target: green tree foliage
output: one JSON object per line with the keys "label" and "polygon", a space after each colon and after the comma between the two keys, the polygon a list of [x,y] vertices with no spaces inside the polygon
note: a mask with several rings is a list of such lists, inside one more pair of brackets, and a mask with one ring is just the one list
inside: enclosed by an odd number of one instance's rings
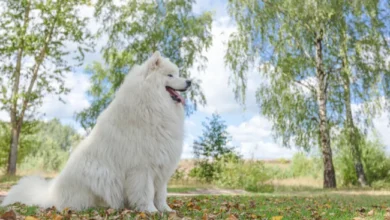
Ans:
{"label": "green tree foliage", "polygon": [[[387,156],[385,150],[385,146],[380,142],[378,138],[374,136],[374,139],[370,140],[361,135],[362,138],[359,139],[359,147],[360,145],[362,163],[366,171],[367,183],[371,185],[376,182],[381,181],[386,182],[390,184],[390,157]],[[338,168],[338,173],[340,185],[347,186],[356,185],[360,184],[356,172],[353,156],[351,152],[352,149],[349,146],[348,137],[348,133],[344,130],[338,134],[335,139],[336,152],[335,163]]]}
{"label": "green tree foliage", "polygon": [[291,162],[291,170],[289,170],[289,172],[292,176],[293,178],[298,177],[306,177],[310,176],[316,178],[318,178],[319,170],[323,169],[323,167],[321,163],[321,158],[313,157],[307,157],[303,152],[299,152],[295,154],[294,155]]}
{"label": "green tree foliage", "polygon": [[[92,129],[99,114],[111,101],[115,92],[132,66],[143,62],[155,51],[159,51],[178,65],[182,77],[191,78],[190,69],[198,62],[197,68],[201,69],[205,67],[206,58],[201,53],[210,46],[212,41],[211,30],[212,17],[209,11],[196,16],[192,11],[194,0],[152,1],[142,1],[128,0],[117,3],[107,0],[98,0],[95,16],[102,24],[97,36],[107,36],[107,44],[101,49],[105,64],[95,63],[88,67],[87,71],[91,76],[92,85],[89,91],[92,101],[90,107],[78,113],[77,118],[86,130]],[[187,106],[188,113],[196,109],[198,104],[204,105],[206,101],[198,83],[194,83],[192,90],[184,95],[193,102],[193,106]]]}
{"label": "green tree foliage", "polygon": [[221,157],[222,158],[216,162],[220,170],[217,174],[216,172],[213,182],[219,186],[229,188],[245,189],[246,191],[257,192],[273,192],[273,186],[265,183],[273,177],[264,165],[262,161],[256,160],[250,161],[252,160],[247,161],[240,158],[233,154],[229,154]]}
{"label": "green tree foliage", "polygon": [[[333,71],[338,74],[338,79],[342,84],[342,89],[343,93],[342,100],[344,103],[345,118],[343,126],[348,138],[347,144],[351,150],[352,157],[355,167],[357,177],[361,186],[367,186],[367,181],[363,166],[361,151],[361,133],[355,122],[356,121],[365,126],[372,127],[372,119],[383,111],[380,111],[388,105],[389,97],[390,67],[387,60],[390,53],[390,48],[388,44],[388,34],[390,18],[390,5],[384,1],[357,1],[352,4],[344,4],[344,16],[340,18],[338,38],[338,42],[339,48],[333,49],[336,54],[338,49],[339,62],[336,68],[340,68],[340,71]],[[357,116],[354,121],[352,110],[352,100],[361,103],[362,107],[357,113]]]}
{"label": "green tree foliage", "polygon": [[[53,119],[47,122],[40,121],[28,122],[24,122],[20,139],[20,144],[17,163],[20,170],[58,171],[64,165],[68,158],[71,150],[81,141],[82,137],[78,134],[74,128],[62,125],[58,119]],[[9,149],[10,135],[10,123],[2,122],[0,124],[0,168],[6,168]]]}
{"label": "green tree foliage", "polygon": [[37,142],[37,146],[36,144],[29,153],[27,157],[22,161],[20,167],[24,170],[31,170],[35,169],[47,171],[59,171],[65,164],[73,148],[80,142],[82,138],[77,132],[74,128],[67,125],[62,125],[58,119],[53,119],[47,122],[39,122],[37,126],[37,131],[33,136]]}
{"label": "green tree foliage", "polygon": [[[11,140],[9,161],[7,172],[15,175],[20,135],[24,121],[33,118],[36,109],[41,103],[44,96],[48,94],[60,95],[69,92],[64,83],[64,74],[70,71],[72,66],[68,61],[73,58],[72,63],[76,65],[83,60],[84,52],[89,51],[91,47],[91,37],[86,27],[88,19],[82,17],[79,9],[87,4],[88,0],[53,0],[49,1],[41,0],[24,0],[18,1],[6,0],[0,2],[1,11],[0,18],[0,51],[1,69],[1,109],[9,113],[11,121]],[[64,45],[71,42],[74,51]],[[69,52],[76,56],[69,56]]]}
{"label": "green tree foliage", "polygon": [[[30,121],[23,123],[21,134],[19,142],[19,149],[18,153],[17,164],[19,164],[41,143],[37,139],[36,134],[38,129],[37,125],[38,121]],[[9,146],[11,141],[11,135],[10,131],[11,131],[10,127],[11,127],[10,123],[6,122],[0,121],[0,168],[7,168],[10,148]]]}
{"label": "green tree foliage", "polygon": [[203,134],[198,139],[194,141],[193,146],[193,151],[196,161],[195,166],[196,168],[192,171],[192,175],[197,177],[207,182],[211,182],[215,176],[215,174],[221,172],[220,167],[218,162],[221,158],[225,156],[230,155],[230,157],[239,158],[239,156],[234,150],[234,146],[228,146],[230,139],[230,135],[227,131],[227,127],[219,114],[213,113],[211,118],[207,118],[207,121],[202,123],[203,127]]}
{"label": "green tree foliage", "polygon": [[[335,175],[332,156],[330,131],[333,126],[350,127],[355,131],[348,109],[351,105],[351,100],[355,98],[365,101],[377,101],[378,95],[387,93],[389,87],[384,86],[389,80],[377,81],[387,75],[384,61],[387,45],[382,35],[389,20],[389,12],[388,5],[382,1],[295,1],[290,0],[270,1],[266,0],[258,1],[229,0],[229,14],[237,21],[238,32],[233,34],[229,40],[227,53],[225,57],[227,65],[233,70],[232,80],[237,100],[245,105],[246,73],[252,64],[261,63],[260,72],[264,78],[263,82],[259,82],[259,88],[256,95],[262,113],[274,122],[273,129],[276,137],[280,137],[285,146],[295,145],[308,149],[318,145],[321,149],[324,162],[324,187],[336,187]],[[369,54],[382,59],[376,62],[371,59],[364,59]],[[375,108],[370,108],[365,116],[374,117]],[[371,48],[371,53],[365,53],[361,48]],[[358,147],[350,137],[351,147]],[[375,72],[375,77],[368,79]],[[382,52],[373,53],[375,49]],[[381,90],[376,89],[381,85]],[[349,118],[349,124],[345,118]],[[347,56],[350,61],[346,61]]]}

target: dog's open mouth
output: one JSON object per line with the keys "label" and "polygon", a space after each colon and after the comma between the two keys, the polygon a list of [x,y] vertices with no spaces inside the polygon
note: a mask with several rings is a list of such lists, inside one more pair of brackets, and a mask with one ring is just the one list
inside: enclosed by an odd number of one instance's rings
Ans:
{"label": "dog's open mouth", "polygon": [[[176,90],[170,87],[166,87],[166,89],[169,93],[172,99],[177,102],[180,103],[182,103],[184,106],[185,102],[185,99],[180,95],[178,91],[182,91],[180,90]],[[185,91],[184,89],[183,91]]]}

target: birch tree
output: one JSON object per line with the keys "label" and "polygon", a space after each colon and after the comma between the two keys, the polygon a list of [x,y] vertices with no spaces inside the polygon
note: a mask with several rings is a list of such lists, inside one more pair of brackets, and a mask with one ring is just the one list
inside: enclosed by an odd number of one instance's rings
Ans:
{"label": "birch tree", "polygon": [[[1,109],[9,113],[11,125],[11,139],[8,163],[7,173],[14,175],[16,171],[16,165],[21,128],[25,120],[33,118],[37,108],[42,104],[42,100],[45,95],[52,94],[58,95],[67,94],[69,90],[64,83],[65,74],[71,70],[72,64],[77,65],[82,61],[84,52],[89,51],[91,47],[90,34],[86,28],[87,19],[80,16],[79,8],[86,5],[87,0],[23,0],[17,1],[7,0],[1,2],[0,31],[0,51],[1,95]],[[71,41],[76,46],[75,52],[64,46]]]}
{"label": "birch tree", "polygon": [[[367,123],[375,116],[385,105],[378,105],[378,99],[388,97],[389,92],[388,81],[388,73],[386,69],[385,60],[388,49],[385,38],[386,25],[389,24],[389,8],[385,1],[302,1],[281,0],[277,1],[253,1],[229,0],[229,13],[237,22],[238,31],[231,36],[225,58],[226,63],[233,71],[231,79],[237,100],[245,105],[246,74],[251,65],[260,62],[262,67],[259,71],[265,80],[258,83],[257,100],[262,113],[274,122],[273,129],[276,138],[280,138],[284,146],[296,145],[308,149],[318,145],[321,150],[324,166],[324,188],[336,188],[335,172],[333,164],[330,131],[332,127],[339,127],[349,132],[349,146],[354,156],[356,172],[362,186],[366,184],[357,141],[359,132],[353,121],[352,108],[353,101],[364,102],[361,114]],[[366,59],[362,48],[371,48],[373,59]],[[380,57],[374,50],[382,51]]]}

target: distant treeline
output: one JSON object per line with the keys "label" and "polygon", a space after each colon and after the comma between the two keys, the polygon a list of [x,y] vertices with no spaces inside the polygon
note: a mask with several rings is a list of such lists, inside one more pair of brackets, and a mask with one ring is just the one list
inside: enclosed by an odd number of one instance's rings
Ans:
{"label": "distant treeline", "polygon": [[[72,126],[64,125],[57,119],[53,119],[47,122],[41,121],[32,121],[24,123],[21,134],[20,141],[20,146],[17,161],[18,167],[22,170],[35,170],[56,171],[60,170],[67,160],[70,152],[82,138]],[[0,165],[1,169],[6,169],[8,160],[9,151],[9,147],[11,139],[10,128],[10,123],[1,121],[0,124]]]}

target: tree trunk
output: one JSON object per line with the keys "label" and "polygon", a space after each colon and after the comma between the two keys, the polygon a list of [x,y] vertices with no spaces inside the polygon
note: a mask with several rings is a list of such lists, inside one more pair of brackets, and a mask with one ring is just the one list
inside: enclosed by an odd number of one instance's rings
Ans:
{"label": "tree trunk", "polygon": [[11,122],[11,138],[9,155],[7,171],[7,174],[12,175],[16,175],[16,166],[19,140],[21,125],[19,122],[20,118],[17,117],[18,115],[17,103],[19,94],[19,90],[21,73],[22,59],[25,45],[24,39],[29,23],[29,17],[31,2],[28,0],[24,15],[24,22],[21,36],[21,40],[18,51],[16,63],[15,70],[13,74],[14,78],[11,100],[10,114]]}
{"label": "tree trunk", "polygon": [[20,133],[20,129],[17,128],[12,125],[11,135],[11,139],[9,157],[7,170],[7,174],[11,175],[15,175],[16,174],[16,170],[17,158],[18,148]]}
{"label": "tree trunk", "polygon": [[[344,99],[346,111],[346,125],[348,140],[348,144],[351,150],[357,177],[358,179],[359,184],[363,187],[368,186],[363,166],[361,158],[361,154],[359,144],[359,134],[357,129],[354,124],[352,114],[351,105],[350,84],[349,75],[347,74],[345,75],[344,76]],[[343,64],[346,65],[345,61]],[[346,67],[344,69],[349,67],[344,66]]]}
{"label": "tree trunk", "polygon": [[333,163],[331,145],[330,147],[329,129],[326,106],[327,102],[327,75],[324,70],[323,64],[322,49],[322,29],[316,38],[315,44],[316,46],[316,72],[318,84],[317,87],[317,98],[319,107],[320,129],[320,145],[323,156],[324,170],[324,179],[323,188],[336,188],[336,180],[334,168]]}

